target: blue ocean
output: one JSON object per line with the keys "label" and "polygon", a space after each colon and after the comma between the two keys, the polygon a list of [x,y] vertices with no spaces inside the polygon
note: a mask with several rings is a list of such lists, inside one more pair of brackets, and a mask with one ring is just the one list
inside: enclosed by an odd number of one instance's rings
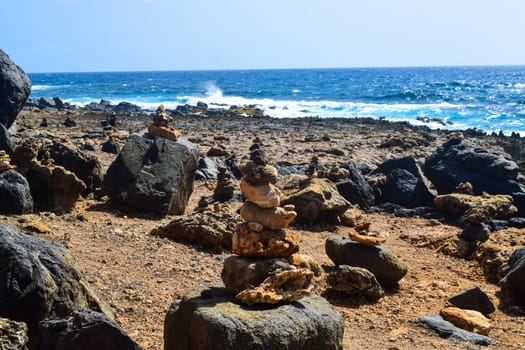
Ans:
{"label": "blue ocean", "polygon": [[[207,103],[210,107],[219,106],[256,104],[265,110],[265,114],[275,117],[337,117],[346,118],[367,117],[429,125],[434,128],[458,129],[475,128],[490,132],[525,132],[525,66],[489,66],[483,67],[372,68],[202,71],[59,73],[29,73],[33,86],[30,98],[57,96],[70,103],[81,105],[106,99],[116,104],[126,100],[153,111],[161,103],[170,109],[182,104],[195,104],[199,101]],[[433,117],[439,120],[428,123]]]}

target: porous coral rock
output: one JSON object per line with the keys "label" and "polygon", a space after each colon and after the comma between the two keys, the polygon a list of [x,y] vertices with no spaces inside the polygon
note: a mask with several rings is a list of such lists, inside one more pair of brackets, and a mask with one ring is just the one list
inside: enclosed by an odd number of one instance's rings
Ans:
{"label": "porous coral rock", "polygon": [[298,251],[299,250],[297,233],[284,229],[274,231],[264,230],[257,232],[250,230],[247,224],[242,223],[237,225],[232,241],[233,253],[243,256],[260,257],[286,257]]}

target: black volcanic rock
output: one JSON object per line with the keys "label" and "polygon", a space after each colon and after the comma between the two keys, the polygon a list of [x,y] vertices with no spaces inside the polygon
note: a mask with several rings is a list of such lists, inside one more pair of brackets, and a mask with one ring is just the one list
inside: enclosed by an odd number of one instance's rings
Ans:
{"label": "black volcanic rock", "polygon": [[19,112],[23,107],[31,91],[31,82],[23,70],[11,60],[7,54],[0,49],[0,124],[3,124],[7,129],[11,126]]}

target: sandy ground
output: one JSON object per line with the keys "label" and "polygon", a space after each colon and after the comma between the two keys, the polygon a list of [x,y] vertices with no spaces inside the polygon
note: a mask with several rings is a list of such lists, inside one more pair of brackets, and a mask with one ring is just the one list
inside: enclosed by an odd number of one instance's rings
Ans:
{"label": "sandy ground", "polygon": [[[0,221],[19,225],[35,220],[47,225],[53,232],[37,236],[66,246],[76,259],[77,263],[98,295],[113,308],[118,322],[133,339],[146,349],[163,349],[163,318],[171,302],[198,285],[212,286],[219,281],[223,260],[230,255],[149,236],[151,230],[176,218],[171,215],[161,219],[120,211],[110,206],[106,199],[98,200],[87,198],[79,201],[71,213],[56,215],[48,212],[19,216],[0,216]],[[386,246],[409,266],[409,271],[396,290],[391,290],[378,303],[368,304],[340,294],[330,293],[324,295],[345,320],[344,349],[477,349],[475,345],[444,340],[430,330],[414,325],[410,321],[426,314],[437,313],[446,305],[448,297],[475,285],[479,286],[499,305],[498,286],[487,281],[478,261],[455,258],[430,248],[411,244],[400,238],[408,236],[426,236],[459,233],[460,229],[444,221],[419,218],[399,218],[386,214],[371,214],[366,216],[375,230],[391,234]],[[219,118],[178,118],[175,123],[185,137],[198,144],[203,156],[211,147],[221,147],[240,158],[247,154],[252,139],[257,136],[263,140],[267,154],[273,162],[307,163],[314,154],[327,163],[355,160],[374,166],[389,158],[411,154],[421,161],[446,140],[446,132],[410,128],[402,124],[377,123],[372,121],[304,119],[300,120],[280,120],[261,118],[238,118],[231,120]],[[24,112],[18,117],[17,127],[21,135],[39,133],[59,137],[77,146],[85,142],[100,144],[111,134],[122,146],[128,134],[144,128],[148,118],[121,118],[123,126],[93,138],[87,137],[89,131],[99,128],[104,115],[76,112],[73,116],[79,124],[73,128],[56,127],[56,123],[65,119],[65,112]],[[519,308],[506,309],[491,314],[493,329],[490,334],[497,344],[494,349],[525,349],[525,319]],[[300,234],[301,252],[312,256],[325,265],[333,265],[324,252],[325,239],[332,235],[346,235],[347,228],[340,226],[318,225],[314,227],[295,228]],[[491,243],[504,245],[507,252],[523,245],[522,230],[498,232],[498,240]],[[201,195],[212,195],[213,182],[196,181],[186,213],[191,213]],[[504,153],[493,138],[467,137],[474,144]],[[116,156],[90,151],[107,167]],[[52,125],[44,130],[37,127],[44,115]],[[519,238],[517,246],[509,241],[508,234]],[[232,209],[240,203],[232,203]]]}

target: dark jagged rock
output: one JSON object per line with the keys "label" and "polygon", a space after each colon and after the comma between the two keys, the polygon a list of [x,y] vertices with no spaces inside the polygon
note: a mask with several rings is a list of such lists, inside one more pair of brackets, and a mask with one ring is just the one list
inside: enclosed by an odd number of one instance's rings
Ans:
{"label": "dark jagged rock", "polygon": [[354,162],[348,162],[343,168],[349,171],[348,181],[342,182],[337,184],[337,189],[342,196],[351,203],[358,204],[360,208],[367,209],[375,204],[375,198],[374,191],[360,171]]}
{"label": "dark jagged rock", "polygon": [[0,316],[19,321],[25,322],[29,328],[30,341],[36,333],[38,323],[46,318],[54,319],[66,317],[73,311],[81,309],[89,309],[107,314],[108,316],[113,317],[110,309],[99,300],[89,286],[87,281],[75,265],[73,257],[63,248],[41,239],[23,234],[17,227],[0,224],[0,280],[3,281],[0,290]]}
{"label": "dark jagged rock", "polygon": [[440,337],[456,341],[469,342],[479,345],[494,345],[495,343],[492,339],[486,336],[464,330],[455,326],[438,315],[427,315],[414,320],[413,322],[427,327],[437,332]]}
{"label": "dark jagged rock", "polygon": [[86,184],[87,188],[83,194],[86,194],[92,192],[97,188],[101,187],[103,179],[102,166],[99,160],[94,156],[83,153],[77,149],[71,148],[59,142],[55,142],[51,145],[45,146],[39,151],[39,158],[41,158],[44,152],[48,151],[55,164],[59,165],[72,172]]}
{"label": "dark jagged rock", "polygon": [[12,139],[11,136],[3,124],[0,123],[0,150],[4,150],[8,155],[12,156],[14,153],[16,147],[15,144]]}
{"label": "dark jagged rock", "polygon": [[282,177],[294,174],[297,175],[306,175],[307,167],[308,169],[308,164],[293,164],[286,162],[278,162],[276,166],[278,173],[279,176]]}
{"label": "dark jagged rock", "polygon": [[183,214],[193,189],[193,184],[198,156],[197,146],[187,141],[181,139],[173,141],[158,137],[148,138],[137,135],[132,135],[117,158],[108,169],[104,181],[104,189],[114,203],[129,206],[140,211],[151,212],[161,215],[174,214]]}
{"label": "dark jagged rock", "polygon": [[142,349],[128,336],[116,322],[110,319],[104,314],[90,310],[80,310],[74,312],[72,316],[64,319],[56,320],[48,320],[40,322],[39,326],[38,335],[39,340],[35,350],[138,350]]}
{"label": "dark jagged rock", "polygon": [[386,286],[391,286],[395,284],[406,275],[408,268],[405,264],[394,256],[387,248],[379,246],[368,246],[355,242],[348,238],[337,236],[330,236],[325,243],[325,251],[329,258],[333,261],[335,265],[346,265],[364,268],[373,273],[381,285]]}
{"label": "dark jagged rock", "polygon": [[222,160],[218,159],[213,159],[208,157],[204,157],[199,159],[195,179],[198,180],[212,180],[216,179],[219,172],[219,167],[223,165]]}
{"label": "dark jagged rock", "polygon": [[523,187],[516,181],[519,168],[515,162],[505,159],[503,156],[475,148],[465,141],[457,139],[453,139],[444,144],[433,154],[426,160],[424,168],[425,175],[430,179],[440,194],[454,192],[454,189],[461,183],[469,182],[473,187],[474,194],[479,195],[485,192],[492,194],[512,194],[516,192],[524,192]]}
{"label": "dark jagged rock", "polygon": [[112,154],[118,154],[119,152],[119,147],[117,143],[115,141],[111,140],[106,140],[102,145],[102,152],[104,152]]}
{"label": "dark jagged rock", "polygon": [[449,298],[448,297],[448,301],[455,306],[464,309],[475,310],[487,315],[492,313],[496,310],[494,305],[487,295],[478,286],[474,286],[455,295]]}
{"label": "dark jagged rock", "polygon": [[0,172],[0,214],[14,214],[18,215],[32,212],[34,203],[30,191],[29,185],[26,179],[20,174],[14,170],[9,170],[4,172]]}
{"label": "dark jagged rock", "polygon": [[490,233],[490,228],[487,224],[483,223],[467,223],[464,228],[459,237],[460,238],[468,242],[484,242],[488,240]]}
{"label": "dark jagged rock", "polygon": [[271,307],[247,306],[238,303],[230,291],[224,288],[216,288],[208,289],[198,288],[187,294],[179,304],[173,303],[167,313],[164,325],[164,350],[191,349],[209,350],[218,349],[229,350],[260,349],[343,350],[343,342],[344,322],[340,314],[332,309],[326,300],[318,296],[305,297],[296,302],[283,304]]}
{"label": "dark jagged rock", "polygon": [[24,105],[31,91],[31,82],[23,70],[11,60],[7,54],[0,49],[0,124],[2,124],[8,129],[13,123],[16,117]]}
{"label": "dark jagged rock", "polygon": [[434,197],[429,188],[428,182],[416,161],[413,157],[404,157],[402,158],[390,159],[378,166],[378,168],[372,172],[372,175],[377,174],[382,174],[386,175],[386,181],[380,187],[382,195],[382,201],[394,203],[409,208],[432,206]]}
{"label": "dark jagged rock", "polygon": [[514,251],[509,260],[506,267],[502,271],[503,278],[499,282],[502,292],[511,299],[511,302],[521,305],[525,305],[525,248],[521,248]]}

